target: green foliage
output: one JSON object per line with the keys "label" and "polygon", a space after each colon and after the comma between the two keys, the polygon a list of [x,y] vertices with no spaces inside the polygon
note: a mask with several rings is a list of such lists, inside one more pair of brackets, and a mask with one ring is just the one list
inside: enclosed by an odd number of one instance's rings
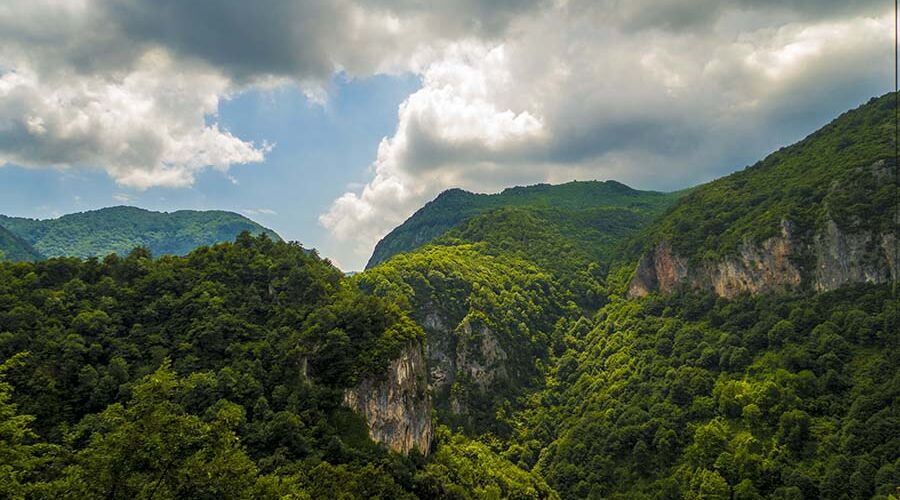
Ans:
{"label": "green foliage", "polygon": [[70,433],[69,441],[87,443],[76,452],[71,465],[67,466],[59,483],[66,496],[73,498],[252,498],[258,470],[241,445],[235,431],[245,418],[244,409],[239,405],[223,400],[209,408],[206,418],[189,413],[181,402],[190,393],[198,389],[196,379],[179,379],[171,370],[167,361],[155,372],[145,377],[132,387],[133,396],[127,404],[114,403],[99,414],[86,418]]}
{"label": "green foliage", "polygon": [[43,258],[31,245],[0,225],[0,261],[31,261]]}
{"label": "green foliage", "polygon": [[[441,419],[449,424],[473,430],[503,432],[495,417],[497,411],[513,403],[521,393],[542,383],[541,359],[547,360],[554,336],[554,326],[560,317],[573,315],[577,308],[549,273],[527,260],[508,254],[493,255],[481,244],[431,245],[413,253],[398,255],[387,262],[355,277],[361,288],[403,305],[418,323],[425,326],[431,364],[440,363],[452,372],[453,386],[437,387],[435,401]],[[487,386],[458,364],[448,366],[441,360],[463,358],[471,366],[484,366],[491,380]],[[495,340],[503,354],[486,359],[483,343],[491,345]],[[467,409],[462,412],[452,410],[453,407]]]}
{"label": "green foliage", "polygon": [[[86,258],[94,256],[103,257],[111,253],[126,254],[136,247],[145,247],[154,255],[185,255],[196,248],[232,240],[240,233],[246,231],[254,235],[265,234],[275,240],[280,240],[277,234],[238,214],[220,211],[180,211],[169,213],[154,212],[133,207],[120,206],[66,215],[56,219],[40,220],[0,216],[0,225],[34,248],[35,255],[6,257],[11,260],[36,260],[42,255],[46,257],[72,256]],[[0,228],[0,250],[6,249],[6,243]]]}
{"label": "green foliage", "polygon": [[[208,496],[247,475],[255,476],[257,461],[265,473],[299,460],[333,460],[337,463],[367,462],[384,454],[366,439],[362,444],[348,438],[364,425],[357,420],[335,427],[341,413],[339,391],[366,374],[379,373],[406,343],[418,338],[419,330],[395,306],[345,284],[339,270],[301,247],[243,233],[235,243],[200,248],[186,257],[147,258],[146,252],[136,251],[125,257],[110,256],[102,260],[52,259],[38,262],[0,265],[0,358],[29,350],[29,358],[7,372],[8,381],[16,386],[14,410],[37,417],[31,422],[35,440],[66,448],[73,457],[61,477],[84,495],[149,496],[148,489],[161,477],[156,496]],[[351,341],[345,345],[331,345],[329,333],[341,329]],[[212,474],[220,485],[194,483]],[[143,442],[146,455],[135,453],[130,444]],[[343,360],[336,369],[323,361],[330,357]],[[242,459],[239,436],[250,458]],[[308,359],[308,378],[300,367]]]}
{"label": "green foliage", "polygon": [[[383,374],[389,362],[411,343],[422,342],[422,331],[397,303],[375,294],[366,294],[327,261],[299,246],[243,233],[232,243],[200,248],[186,256],[151,259],[144,250],[98,259],[55,258],[35,263],[0,263],[0,359],[7,359],[0,368],[0,492],[16,498],[411,498],[432,491],[459,492],[457,472],[431,476],[421,455],[405,458],[371,442],[364,420],[341,405],[343,389],[368,376]],[[496,482],[504,487],[549,491],[524,472],[485,449],[479,456],[505,465]],[[452,449],[438,456],[453,461]]]}
{"label": "green foliage", "polygon": [[[366,268],[371,268],[397,254],[411,251],[428,243],[470,218],[496,209],[514,207],[536,210],[547,216],[550,223],[563,223],[569,229],[581,230],[593,227],[600,232],[601,243],[605,243],[603,234],[611,234],[606,225],[611,225],[618,230],[629,229],[636,224],[645,222],[645,218],[661,213],[682,193],[664,193],[635,190],[615,181],[600,182],[590,181],[586,182],[572,182],[560,185],[539,184],[531,186],[509,188],[498,194],[476,194],[457,189],[447,190],[426,205],[381,240],[376,246]],[[579,228],[577,219],[584,219],[585,227]],[[561,217],[560,214],[574,215],[574,218]]]}
{"label": "green foliage", "polygon": [[16,404],[12,403],[12,387],[5,379],[8,371],[21,366],[27,357],[27,353],[20,353],[4,361],[0,366],[0,489],[7,498],[23,498],[34,493],[39,489],[33,480],[39,471],[45,467],[57,448],[51,445],[33,444],[36,435],[29,425],[35,420],[33,416],[20,414]]}
{"label": "green foliage", "polygon": [[[870,498],[878,491],[893,492],[900,484],[889,472],[900,457],[900,350],[896,330],[886,333],[900,304],[886,286],[863,286],[815,296],[742,296],[732,301],[685,293],[636,301],[614,299],[595,316],[592,327],[584,335],[567,337],[568,348],[554,360],[544,389],[530,396],[527,408],[513,417],[514,432],[506,455],[525,468],[532,467],[564,497],[647,498],[842,498]],[[875,471],[886,470],[879,480]]]}
{"label": "green foliage", "polygon": [[526,499],[550,499],[559,498],[558,494],[550,488],[542,478],[536,474],[524,471],[498,455],[486,444],[469,439],[461,435],[452,435],[446,427],[442,427],[437,430],[438,451],[418,476],[430,498],[476,499],[499,499],[503,498]]}

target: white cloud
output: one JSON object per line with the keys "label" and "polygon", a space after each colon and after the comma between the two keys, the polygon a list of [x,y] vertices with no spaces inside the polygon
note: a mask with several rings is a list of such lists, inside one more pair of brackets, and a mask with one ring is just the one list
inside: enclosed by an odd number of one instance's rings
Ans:
{"label": "white cloud", "polygon": [[228,83],[224,78],[207,72],[193,72],[176,64],[164,52],[150,52],[140,59],[132,72],[122,75],[79,76],[67,74],[48,76],[39,75],[25,67],[0,75],[0,162],[8,162],[36,168],[53,167],[89,166],[103,169],[121,185],[142,189],[153,186],[186,186],[191,184],[197,172],[211,166],[224,171],[234,164],[262,161],[269,146],[244,142],[216,124],[206,125],[204,117],[215,114],[221,96],[227,95]]}
{"label": "white cloud", "polygon": [[244,214],[251,217],[255,216],[264,215],[272,216],[277,215],[277,211],[267,208],[256,208],[254,209],[245,209],[240,212]]}
{"label": "white cloud", "polygon": [[497,94],[510,79],[503,45],[491,48],[473,43],[450,46],[445,55],[425,69],[423,88],[412,95],[400,106],[398,129],[394,136],[381,142],[373,165],[374,179],[358,194],[350,192],[335,201],[329,212],[319,218],[340,240],[354,240],[358,245],[356,252],[361,255],[370,251],[373,242],[406,216],[437,189],[462,183],[467,177],[477,177],[485,162],[500,162],[517,155],[523,158],[545,139],[542,120],[526,110],[512,109],[514,103]]}
{"label": "white cloud", "polygon": [[[757,159],[770,150],[801,137],[841,111],[887,89],[879,86],[888,76],[892,13],[857,15],[825,9],[814,15],[806,4],[780,10],[770,5],[727,5],[706,11],[707,26],[686,30],[684,24],[697,18],[692,14],[676,26],[667,20],[635,19],[642,10],[612,10],[595,3],[571,1],[519,18],[500,42],[466,41],[447,47],[423,67],[423,87],[399,106],[397,132],[382,142],[372,166],[373,178],[363,189],[343,194],[319,220],[338,241],[353,243],[354,261],[363,263],[377,240],[442,190],[456,186],[484,193],[514,184],[612,178],[641,187],[677,188],[720,175]],[[611,11],[626,18],[610,18]]]}

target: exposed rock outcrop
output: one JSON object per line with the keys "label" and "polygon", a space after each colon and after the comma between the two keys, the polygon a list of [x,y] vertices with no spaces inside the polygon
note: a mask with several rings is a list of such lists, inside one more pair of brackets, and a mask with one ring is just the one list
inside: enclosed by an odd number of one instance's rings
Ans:
{"label": "exposed rock outcrop", "polygon": [[652,252],[644,255],[639,262],[635,275],[630,284],[629,291],[629,296],[644,296],[655,290],[659,290],[665,293],[670,292],[676,285],[687,277],[688,269],[687,260],[674,253],[669,243],[665,241],[657,245]]}
{"label": "exposed rock outcrop", "polygon": [[422,310],[422,325],[428,333],[428,340],[426,356],[429,368],[429,383],[435,394],[448,400],[451,413],[458,415],[467,413],[467,403],[450,389],[456,382],[464,382],[466,387],[484,395],[494,388],[496,384],[508,381],[510,372],[507,367],[509,356],[497,338],[496,334],[480,319],[471,315],[464,317],[454,328],[432,304]]}
{"label": "exposed rock outcrop", "polygon": [[[717,262],[707,262],[691,265],[688,259],[675,253],[668,242],[662,242],[640,260],[628,290],[629,296],[638,297],[657,290],[667,294],[679,285],[714,291],[717,295],[729,298],[744,292],[754,293],[791,289],[806,285],[817,291],[828,291],[852,283],[884,283],[896,279],[898,270],[897,241],[894,234],[874,234],[864,231],[850,232],[842,231],[830,217],[824,228],[815,235],[809,249],[796,237],[792,222],[786,220],[781,222],[781,233],[757,245],[745,240],[740,246],[736,254]],[[797,263],[801,254],[814,255],[815,268],[802,270]]]}
{"label": "exposed rock outcrop", "polygon": [[842,231],[833,220],[829,219],[823,231],[816,235],[814,247],[816,252],[815,287],[816,291],[826,291],[833,290],[843,285],[854,283],[880,283],[889,282],[893,276],[897,276],[898,267],[897,256],[897,240],[894,234],[883,234],[876,236],[869,232],[849,233]]}
{"label": "exposed rock outcrop", "polygon": [[385,374],[379,377],[374,376],[361,381],[354,387],[344,391],[344,404],[364,416],[368,426],[370,435],[375,441],[386,444],[390,449],[405,454],[416,448],[425,455],[430,449],[433,434],[431,415],[432,405],[427,385],[427,370],[420,343],[414,341],[397,358],[391,362]]}

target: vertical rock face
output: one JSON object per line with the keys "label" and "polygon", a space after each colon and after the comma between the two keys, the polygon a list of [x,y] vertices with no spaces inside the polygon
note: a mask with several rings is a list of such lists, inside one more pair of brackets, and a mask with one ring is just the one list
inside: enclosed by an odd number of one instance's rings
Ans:
{"label": "vertical rock face", "polygon": [[816,236],[815,245],[817,265],[815,271],[815,287],[817,291],[829,291],[849,283],[881,283],[890,281],[898,273],[897,241],[895,235],[891,234],[874,235],[868,232],[856,233],[847,233],[842,231],[833,220],[829,219],[826,224],[825,230]]}
{"label": "vertical rock face", "polygon": [[707,281],[717,295],[730,298],[742,292],[757,293],[764,290],[785,290],[801,285],[801,273],[791,260],[795,251],[793,240],[793,227],[789,221],[782,221],[780,235],[769,238],[758,246],[749,241],[742,242],[737,255],[714,265],[706,265],[701,273],[701,280]]}
{"label": "vertical rock face", "polygon": [[688,261],[674,253],[669,243],[665,241],[657,245],[652,252],[644,255],[639,262],[635,275],[629,286],[629,295],[635,297],[644,296],[655,290],[659,290],[665,293],[670,292],[676,285],[688,276]]}
{"label": "vertical rock face", "polygon": [[[865,231],[843,232],[832,219],[828,219],[824,228],[814,236],[811,248],[804,248],[795,236],[792,223],[786,220],[781,222],[781,234],[768,239],[758,245],[744,240],[735,255],[716,262],[706,262],[691,266],[687,259],[674,253],[667,241],[660,244],[640,260],[628,291],[629,296],[640,297],[657,290],[666,293],[681,283],[692,288],[714,291],[717,295],[730,298],[742,292],[754,293],[792,289],[805,284],[818,291],[829,291],[844,285],[856,283],[885,283],[897,278],[899,266],[896,235],[892,234],[874,234]],[[804,254],[814,256],[815,267],[802,274],[794,258],[805,249]],[[802,281],[807,275],[808,284]]]}
{"label": "vertical rock face", "polygon": [[427,371],[420,343],[416,342],[411,344],[392,362],[383,376],[364,379],[355,387],[345,390],[344,397],[344,404],[365,417],[372,439],[385,444],[392,450],[405,454],[415,448],[424,454],[428,454],[433,435],[431,416],[432,406],[427,386]]}
{"label": "vertical rock face", "polygon": [[509,357],[493,331],[479,319],[467,316],[454,327],[450,327],[437,309],[431,304],[422,312],[422,324],[428,333],[427,358],[429,369],[429,382],[439,400],[443,397],[449,400],[449,410],[456,415],[466,414],[468,410],[467,401],[451,390],[454,383],[461,382],[468,388],[483,396],[510,378],[509,372],[507,368]]}

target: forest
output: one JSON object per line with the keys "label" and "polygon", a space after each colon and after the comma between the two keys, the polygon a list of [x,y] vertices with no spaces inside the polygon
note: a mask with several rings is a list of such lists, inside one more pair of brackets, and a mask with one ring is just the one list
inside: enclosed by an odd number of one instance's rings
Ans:
{"label": "forest", "polygon": [[[887,286],[858,286],[830,294],[750,297],[730,301],[690,291],[636,301],[613,296],[589,318],[572,300],[567,311],[552,306],[566,301],[549,275],[530,284],[519,279],[533,274],[513,259],[506,264],[522,273],[481,277],[509,293],[478,293],[484,317],[496,318],[509,311],[535,315],[526,319],[536,333],[514,360],[539,359],[524,387],[505,386],[493,415],[474,415],[439,427],[431,453],[391,454],[368,439],[364,421],[340,405],[339,390],[382,368],[403,344],[425,335],[401,301],[382,298],[405,292],[379,290],[374,274],[363,287],[300,246],[242,235],[235,243],[199,249],[187,256],[152,259],[145,250],[99,260],[57,259],[0,266],[0,349],[3,359],[0,401],[4,490],[15,498],[65,497],[160,498],[356,497],[675,498],[888,498],[900,482],[900,359],[898,303]],[[430,269],[444,265],[465,275],[489,264],[458,265],[470,260],[461,247],[459,259],[431,254]],[[309,359],[308,373],[303,374],[298,359]],[[449,300],[463,291],[440,290]]]}

